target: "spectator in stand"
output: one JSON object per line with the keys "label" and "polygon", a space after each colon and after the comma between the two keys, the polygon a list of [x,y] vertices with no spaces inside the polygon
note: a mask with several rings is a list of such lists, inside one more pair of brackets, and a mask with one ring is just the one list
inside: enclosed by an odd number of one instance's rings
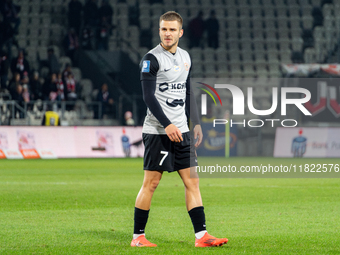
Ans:
{"label": "spectator in stand", "polygon": [[79,47],[79,43],[78,36],[74,28],[70,28],[69,31],[65,37],[64,42],[64,46],[66,54],[73,62],[75,61],[74,57],[75,53]]}
{"label": "spectator in stand", "polygon": [[63,73],[62,71],[64,82],[69,74],[73,75],[71,67],[72,66],[68,63],[67,63],[64,70],[63,69]]}
{"label": "spectator in stand", "polygon": [[39,77],[39,73],[36,71],[34,71],[29,84],[30,84],[31,94],[31,99],[34,100],[42,99],[43,101],[43,94],[42,92],[43,88]]}
{"label": "spectator in stand", "polygon": [[109,38],[110,34],[111,26],[107,21],[107,17],[103,16],[98,30],[97,33],[97,41],[96,39],[97,46],[97,50],[108,50],[108,46]]}
{"label": "spectator in stand", "polygon": [[23,84],[27,84],[29,81],[28,73],[29,72],[25,71],[22,76],[21,79],[22,86]]}
{"label": "spectator in stand", "polygon": [[1,0],[0,3],[0,9],[2,16],[3,14],[4,21],[6,24],[10,24],[12,23],[15,25],[14,26],[13,30],[14,34],[18,34],[18,31],[20,23],[21,22],[19,16],[18,18],[18,14],[20,11],[20,6],[14,4],[12,0]]}
{"label": "spectator in stand", "polygon": [[57,81],[57,77],[56,73],[52,73],[51,75],[50,73],[50,78],[45,80],[42,90],[43,98],[45,100],[55,101],[57,98],[58,93],[56,92],[58,91],[56,83]]}
{"label": "spectator in stand", "polygon": [[22,78],[21,77],[21,82],[22,86],[26,85],[29,89],[29,80],[28,73],[26,72],[24,72]]}
{"label": "spectator in stand", "polygon": [[105,17],[108,24],[112,25],[113,9],[109,3],[109,1],[107,0],[102,0],[102,2],[101,6],[98,11],[98,15],[100,20],[102,20],[103,17]]}
{"label": "spectator in stand", "polygon": [[64,87],[65,89],[64,83],[62,78],[62,74],[60,72],[57,74],[57,78],[55,82],[57,90],[57,101],[65,101],[65,91]]}
{"label": "spectator in stand", "polygon": [[82,32],[82,36],[81,43],[82,49],[86,50],[90,50],[94,49],[93,44],[93,40],[94,36],[93,29],[92,31],[89,27],[85,27]]}
{"label": "spectator in stand", "polygon": [[126,111],[124,115],[125,121],[125,125],[129,126],[133,126],[135,125],[135,121],[134,120],[132,117],[133,116],[131,111]]}
{"label": "spectator in stand", "polygon": [[81,15],[83,6],[81,2],[78,0],[71,0],[68,5],[68,24],[69,28],[74,28],[77,35],[79,35],[81,24]]}
{"label": "spectator in stand", "polygon": [[216,18],[216,14],[214,10],[213,9],[210,13],[210,17],[206,20],[205,25],[205,29],[207,30],[208,38],[208,47],[210,47],[216,49],[219,47],[219,39],[218,35],[219,31],[219,23],[217,19]]}
{"label": "spectator in stand", "polygon": [[8,74],[9,66],[9,61],[7,57],[7,55],[5,51],[1,51],[0,56],[0,77],[1,81],[0,86],[0,91],[7,89]]}
{"label": "spectator in stand", "polygon": [[18,72],[22,78],[24,72],[25,72],[29,73],[30,69],[29,63],[28,62],[25,58],[25,53],[24,49],[20,49],[18,53],[18,57],[13,59],[11,63],[11,72],[14,73]]}
{"label": "spectator in stand", "polygon": [[58,73],[60,72],[60,64],[59,64],[57,56],[55,55],[53,47],[49,47],[47,50],[47,59],[45,60],[41,60],[40,63],[40,68],[45,67],[47,67],[49,70],[49,74]]}
{"label": "spectator in stand", "polygon": [[114,101],[110,96],[108,89],[108,86],[105,82],[102,86],[100,91],[98,92],[96,101],[102,103],[101,106],[101,116],[99,113],[99,108],[97,107],[95,107],[94,114],[94,118],[96,119],[103,118],[103,116],[109,114],[111,111],[112,113],[112,108]]}
{"label": "spectator in stand", "polygon": [[70,101],[75,101],[77,98],[76,85],[76,81],[73,74],[70,64],[66,64],[65,68],[63,71],[63,79],[65,86],[65,91],[66,91],[65,95],[67,100]]}
{"label": "spectator in stand", "polygon": [[84,24],[85,26],[96,27],[98,24],[98,11],[97,0],[89,0],[85,3],[84,8]]}
{"label": "spectator in stand", "polygon": [[98,11],[99,21],[99,28],[97,32],[97,49],[100,50],[108,50],[108,46],[109,38],[112,32],[112,25],[113,9],[110,4],[108,0],[102,0],[102,2],[101,6]]}
{"label": "spectator in stand", "polygon": [[54,50],[51,46],[51,48],[48,48],[48,66],[50,73],[59,73],[60,71],[60,65],[56,56],[54,52]]}
{"label": "spectator in stand", "polygon": [[[22,85],[18,83],[19,84],[16,84],[15,88],[12,95],[12,100],[14,100],[22,107],[24,107],[23,89]],[[24,118],[24,114],[15,107],[15,114],[14,118],[17,114],[18,111],[19,113],[19,118]]]}
{"label": "spectator in stand", "polygon": [[[48,101],[49,100],[49,96],[51,85],[50,86],[51,82],[51,77],[47,77],[42,85],[42,88],[41,92],[42,98],[40,98],[44,101]],[[50,74],[49,76],[51,76]]]}
{"label": "spectator in stand", "polygon": [[67,100],[71,101],[75,101],[77,99],[76,88],[76,82],[74,78],[72,73],[68,73],[67,77],[66,77],[65,81],[67,92],[66,91],[67,96]]}
{"label": "spectator in stand", "polygon": [[189,26],[188,24],[189,36],[189,48],[198,47],[202,46],[201,45],[201,41],[203,34],[204,30],[204,26],[203,13],[201,10],[196,17],[190,21]]}
{"label": "spectator in stand", "polygon": [[16,93],[17,87],[17,85],[21,85],[21,80],[20,73],[16,72],[18,73],[14,73],[12,80],[11,80],[9,85],[8,88],[10,93],[13,99],[13,95]]}
{"label": "spectator in stand", "polygon": [[29,89],[27,84],[23,84],[25,85],[22,85],[23,90],[22,92],[22,96],[24,100],[24,102],[28,103],[29,101],[30,103],[30,94]]}
{"label": "spectator in stand", "polygon": [[[30,101],[30,95],[29,80],[28,73],[26,72],[25,71],[21,80],[22,90],[22,96],[24,101],[23,103],[23,108],[25,105],[24,103],[29,103]],[[26,109],[30,110],[32,108],[28,104]]]}
{"label": "spectator in stand", "polygon": [[17,83],[12,94],[12,99],[17,101],[21,103],[22,101],[23,103],[22,90],[22,85],[19,83]]}

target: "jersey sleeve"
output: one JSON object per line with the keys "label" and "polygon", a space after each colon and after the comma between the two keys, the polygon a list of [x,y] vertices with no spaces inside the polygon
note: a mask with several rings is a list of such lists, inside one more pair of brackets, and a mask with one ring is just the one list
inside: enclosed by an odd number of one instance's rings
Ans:
{"label": "jersey sleeve", "polygon": [[159,65],[156,58],[153,54],[147,53],[144,57],[141,62],[140,68],[141,70],[140,74],[141,83],[142,87],[143,99],[149,109],[161,124],[164,128],[171,124],[171,122],[164,113],[160,105],[155,96],[156,85],[156,81],[157,73],[159,69]]}
{"label": "jersey sleeve", "polygon": [[161,107],[158,101],[155,96],[156,82],[157,81],[147,80],[142,80],[141,83],[142,85],[143,99],[148,108],[161,124],[164,128],[165,128],[172,123],[171,122],[167,117]]}
{"label": "jersey sleeve", "polygon": [[154,55],[150,53],[147,53],[143,58],[140,64],[140,79],[141,81],[146,80],[155,80],[156,82],[157,73],[159,69],[159,65],[158,61]]}

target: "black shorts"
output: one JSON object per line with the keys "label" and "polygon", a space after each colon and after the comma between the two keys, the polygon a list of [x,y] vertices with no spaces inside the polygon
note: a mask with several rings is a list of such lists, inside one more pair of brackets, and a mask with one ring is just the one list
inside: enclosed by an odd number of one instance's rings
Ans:
{"label": "black shorts", "polygon": [[143,133],[143,140],[145,148],[144,159],[144,170],[167,171],[172,172],[187,168],[194,166],[197,166],[197,158],[195,149],[193,143],[194,139],[190,139],[190,132],[182,133],[183,141],[178,143],[176,142],[172,142],[167,135],[147,134]]}

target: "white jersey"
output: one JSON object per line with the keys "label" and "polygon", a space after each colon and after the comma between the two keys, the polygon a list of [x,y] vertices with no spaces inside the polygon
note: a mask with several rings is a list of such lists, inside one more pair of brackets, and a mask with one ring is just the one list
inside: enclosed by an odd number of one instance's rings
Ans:
{"label": "white jersey", "polygon": [[[190,131],[187,124],[187,118],[185,112],[186,90],[186,85],[191,65],[191,60],[189,54],[178,46],[175,55],[166,50],[159,44],[158,46],[148,52],[144,57],[142,61],[141,80],[156,80],[156,85],[155,96],[159,103],[164,113],[171,122],[173,124],[179,128],[182,133]],[[143,127],[143,133],[152,134],[166,134],[164,128],[148,108]]]}

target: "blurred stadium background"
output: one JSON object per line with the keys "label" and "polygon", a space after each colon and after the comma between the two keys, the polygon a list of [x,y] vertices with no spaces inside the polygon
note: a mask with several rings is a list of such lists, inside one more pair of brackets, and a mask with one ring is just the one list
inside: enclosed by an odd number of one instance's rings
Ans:
{"label": "blurred stadium background", "polygon": [[[62,125],[73,126],[118,126],[125,125],[124,115],[128,111],[132,112],[134,125],[141,125],[146,111],[142,98],[139,80],[138,65],[140,60],[145,53],[159,43],[158,28],[159,16],[166,11],[174,10],[180,13],[184,20],[184,35],[179,44],[191,54],[193,66],[192,77],[211,84],[222,79],[226,83],[239,85],[244,92],[248,86],[254,87],[254,105],[260,109],[269,109],[272,101],[272,87],[286,86],[284,78],[296,78],[295,86],[302,86],[300,78],[335,78],[339,75],[336,63],[340,60],[339,40],[340,22],[340,2],[333,0],[198,0],[191,1],[133,0],[108,0],[113,9],[111,33],[108,38],[108,50],[97,50],[95,44],[97,27],[84,24],[85,12],[82,12],[82,21],[78,36],[79,45],[72,60],[68,55],[64,45],[70,26],[68,22],[69,0],[12,0],[20,9],[18,16],[21,21],[18,33],[13,35],[10,42],[2,40],[2,49],[11,53],[11,59],[17,57],[19,49],[24,49],[32,71],[39,71],[41,83],[48,79],[49,69],[41,64],[48,59],[47,51],[52,47],[60,65],[60,72],[64,71],[67,64],[71,65],[72,72],[76,83],[78,97],[76,101],[57,101],[31,100],[20,105],[11,96],[10,91],[2,88],[0,95],[0,125],[25,126],[41,125],[43,115],[49,105],[56,105],[54,109],[60,114]],[[237,130],[238,146],[236,156],[272,156],[274,148],[275,128],[246,128]],[[208,48],[206,31],[199,46],[189,48],[188,24],[201,10],[205,21],[213,9],[219,24],[219,48]],[[300,127],[318,126],[329,127],[339,127],[337,116],[330,116],[323,119],[304,119],[297,108],[291,107],[285,119],[297,119]],[[113,102],[101,113],[97,97],[103,83],[107,83]],[[227,99],[222,108],[214,108],[213,116],[222,116],[226,110],[232,111],[232,100],[229,94],[223,94]],[[94,45],[92,50],[87,50],[84,43],[87,39],[84,33],[84,29],[89,29],[90,44]],[[264,119],[248,112],[244,119]],[[8,84],[14,75],[9,69]],[[99,7],[102,1],[95,1]],[[274,114],[271,118],[281,118]],[[80,0],[83,5],[88,1]],[[318,99],[315,94],[314,101]]]}

